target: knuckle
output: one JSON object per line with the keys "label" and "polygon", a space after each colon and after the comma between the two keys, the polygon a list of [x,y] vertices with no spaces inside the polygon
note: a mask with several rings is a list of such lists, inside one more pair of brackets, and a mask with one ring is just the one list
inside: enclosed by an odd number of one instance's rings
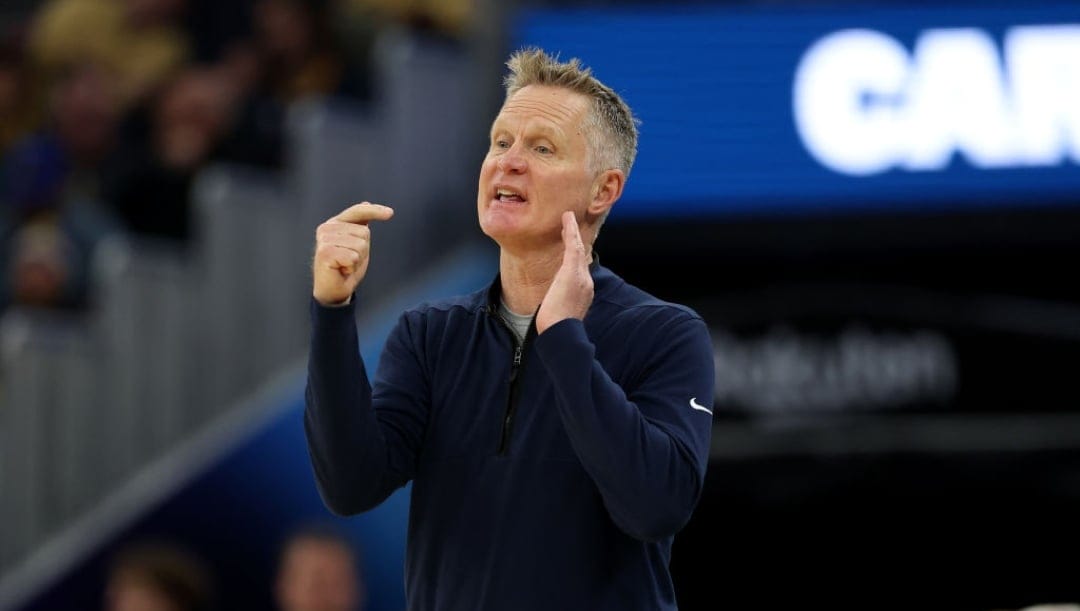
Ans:
{"label": "knuckle", "polygon": [[337,221],[331,219],[331,220],[326,221],[319,225],[316,231],[316,236],[325,237],[334,233],[340,223]]}

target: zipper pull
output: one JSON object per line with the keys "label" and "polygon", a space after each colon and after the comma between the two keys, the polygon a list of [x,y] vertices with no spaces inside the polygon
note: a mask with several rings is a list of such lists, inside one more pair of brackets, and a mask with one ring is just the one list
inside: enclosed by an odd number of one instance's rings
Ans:
{"label": "zipper pull", "polygon": [[515,349],[513,361],[513,365],[516,367],[521,365],[522,355],[522,345],[518,344]]}

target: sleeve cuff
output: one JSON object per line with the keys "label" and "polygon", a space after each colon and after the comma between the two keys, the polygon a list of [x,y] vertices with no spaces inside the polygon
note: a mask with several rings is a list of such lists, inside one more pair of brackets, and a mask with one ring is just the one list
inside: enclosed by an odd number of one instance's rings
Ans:
{"label": "sleeve cuff", "polygon": [[313,327],[316,331],[323,330],[332,330],[339,329],[342,325],[355,326],[355,306],[356,300],[352,298],[346,303],[328,306],[321,303],[313,297],[310,300],[310,314]]}
{"label": "sleeve cuff", "polygon": [[536,336],[534,346],[543,361],[554,363],[561,359],[565,359],[568,355],[568,351],[574,350],[574,346],[590,345],[583,321],[575,318],[567,318],[551,326],[542,333]]}

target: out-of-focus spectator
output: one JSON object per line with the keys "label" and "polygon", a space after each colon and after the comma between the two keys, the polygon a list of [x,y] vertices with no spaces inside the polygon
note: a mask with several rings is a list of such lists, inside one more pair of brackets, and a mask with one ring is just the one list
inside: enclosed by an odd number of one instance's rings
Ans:
{"label": "out-of-focus spectator", "polygon": [[468,35],[474,16],[475,0],[341,0],[348,10],[356,15],[366,15],[377,21],[401,24],[419,30],[442,35],[450,38],[461,39]]}
{"label": "out-of-focus spectator", "polygon": [[159,91],[148,111],[148,132],[130,135],[110,160],[105,171],[104,196],[131,232],[183,241],[190,235],[189,189],[196,173],[213,158],[229,131],[236,103],[236,94],[224,71],[208,68],[189,68],[175,77]]}
{"label": "out-of-focus spectator", "polygon": [[182,171],[194,170],[208,160],[217,144],[227,132],[234,108],[235,98],[230,85],[220,73],[204,69],[190,69],[178,76],[163,92],[155,108],[154,125],[154,146],[162,163],[167,167]]}
{"label": "out-of-focus spectator", "polygon": [[200,559],[179,547],[162,543],[144,543],[134,545],[121,551],[115,558],[107,580],[105,596],[105,611],[203,611],[210,608],[212,600],[212,587],[209,573]]}
{"label": "out-of-focus spectator", "polygon": [[281,611],[360,611],[365,604],[366,592],[363,582],[358,551],[343,535],[327,527],[312,526],[297,530],[288,538],[282,549],[275,589],[275,597]]}
{"label": "out-of-focus spectator", "polygon": [[49,93],[49,116],[41,129],[15,143],[3,161],[0,197],[9,206],[16,206],[24,215],[33,213],[42,208],[55,208],[61,206],[65,197],[75,194],[91,197],[97,197],[96,169],[113,147],[118,116],[115,83],[107,72],[97,65],[88,63],[69,66],[54,84]]}
{"label": "out-of-focus spectator", "polygon": [[76,307],[83,303],[87,286],[88,264],[93,247],[101,238],[117,229],[117,225],[100,201],[98,166],[113,145],[116,111],[110,81],[106,73],[93,64],[69,67],[50,93],[50,115],[47,123],[40,131],[24,138],[11,148],[0,166],[0,262],[5,273],[0,289],[0,305],[19,303],[40,306]]}
{"label": "out-of-focus spectator", "polygon": [[73,63],[96,62],[117,76],[120,106],[126,109],[138,103],[185,62],[188,52],[188,43],[178,21],[185,7],[185,0],[52,0],[39,13],[31,29],[28,46],[36,65],[49,77]]}
{"label": "out-of-focus spectator", "polygon": [[0,34],[0,159],[6,152],[10,146],[37,127],[41,114],[31,73],[24,62],[24,56],[19,35],[15,32]]}
{"label": "out-of-focus spectator", "polygon": [[228,161],[276,169],[282,165],[286,113],[291,104],[309,97],[342,96],[361,102],[368,97],[369,81],[366,64],[355,63],[343,50],[323,0],[255,0],[252,9],[252,33],[250,38],[233,41],[209,69],[217,75],[230,100],[228,124],[212,154],[214,160]]}
{"label": "out-of-focus spectator", "polygon": [[476,22],[475,0],[330,0],[334,16],[334,32],[351,64],[364,68],[366,77],[363,99],[370,99],[373,92],[371,75],[376,71],[374,50],[379,36],[387,30],[406,30],[420,34],[430,41],[440,41],[454,48],[465,42],[475,30]]}
{"label": "out-of-focus spectator", "polygon": [[341,94],[353,95],[360,86],[355,81],[356,75],[347,63],[332,34],[326,2],[319,0],[259,0],[255,6],[255,42],[263,62],[265,90],[285,104],[310,96]]}
{"label": "out-of-focus spectator", "polygon": [[20,226],[10,241],[9,263],[5,272],[10,286],[5,289],[10,293],[9,300],[25,305],[44,307],[63,305],[73,305],[78,302],[85,285],[84,278],[79,276],[78,254],[74,245],[58,223],[42,219]]}
{"label": "out-of-focus spectator", "polygon": [[[86,63],[69,66],[55,88],[51,100],[51,128],[68,158],[72,170],[79,173],[75,180],[95,180],[85,175],[95,173],[98,166],[113,147],[119,115],[118,84],[110,73],[99,65]],[[89,189],[96,189],[96,185],[90,185]]]}

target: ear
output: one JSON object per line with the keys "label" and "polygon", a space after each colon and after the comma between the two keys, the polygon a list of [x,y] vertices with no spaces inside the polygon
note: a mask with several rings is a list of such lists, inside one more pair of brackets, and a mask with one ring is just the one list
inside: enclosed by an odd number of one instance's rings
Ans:
{"label": "ear", "polygon": [[622,194],[626,179],[624,172],[619,169],[609,169],[600,173],[594,182],[592,198],[587,209],[588,217],[597,218],[607,213]]}

